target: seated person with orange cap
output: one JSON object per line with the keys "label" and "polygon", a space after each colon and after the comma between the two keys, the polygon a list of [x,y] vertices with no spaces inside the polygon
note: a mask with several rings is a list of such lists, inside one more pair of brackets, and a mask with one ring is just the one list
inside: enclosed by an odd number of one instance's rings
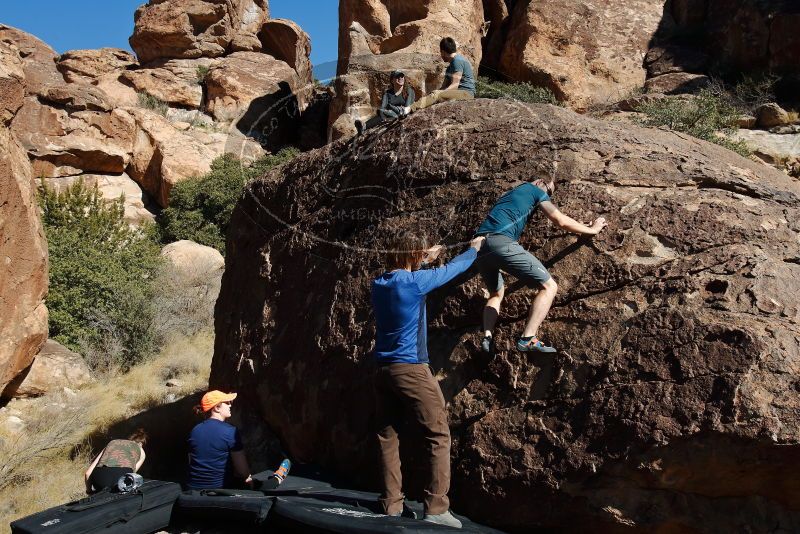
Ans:
{"label": "seated person with orange cap", "polygon": [[187,485],[189,489],[208,489],[241,487],[243,484],[252,485],[251,474],[238,429],[225,421],[231,417],[231,405],[237,394],[214,390],[205,394],[196,410],[205,414],[207,418],[193,428],[189,437],[190,461]]}
{"label": "seated person with orange cap", "polygon": [[239,433],[237,428],[224,421],[231,417],[231,405],[237,394],[213,390],[204,395],[199,406],[195,407],[196,412],[206,414],[206,419],[193,428],[189,436],[190,460],[188,478],[186,486],[190,489],[210,489],[231,488],[238,489],[245,485],[259,489],[274,489],[286,479],[292,463],[287,459],[283,460],[276,471],[268,471],[252,476]]}

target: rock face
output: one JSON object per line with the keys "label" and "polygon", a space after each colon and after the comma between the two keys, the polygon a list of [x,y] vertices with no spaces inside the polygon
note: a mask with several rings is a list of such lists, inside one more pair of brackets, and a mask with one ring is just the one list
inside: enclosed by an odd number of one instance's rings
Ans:
{"label": "rock face", "polygon": [[495,53],[497,69],[501,75],[515,81],[523,81],[550,88],[558,98],[574,109],[583,110],[596,103],[616,102],[644,84],[646,72],[642,64],[650,42],[657,30],[661,21],[664,2],[660,0],[615,0],[607,1],[547,0],[542,2],[517,2],[509,17],[506,33],[492,37],[495,43],[502,40],[501,52]]}
{"label": "rock face", "polygon": [[0,381],[0,393],[16,377],[29,366],[47,338],[47,311],[44,300],[47,290],[47,247],[38,213],[36,190],[29,161],[25,152],[8,128],[0,123],[0,221],[0,263],[3,273],[0,279]]}
{"label": "rock face", "polygon": [[219,57],[233,51],[259,50],[261,45],[256,35],[269,16],[267,0],[151,0],[136,11],[134,32],[129,41],[140,62],[145,64],[158,59],[180,58]]}
{"label": "rock face", "polygon": [[800,38],[796,30],[800,21],[800,6],[792,0],[678,0],[667,4],[667,12],[674,22],[675,37],[672,42],[680,42],[688,36],[691,43],[697,43],[696,35],[701,37],[701,49],[722,67],[736,71],[748,71],[757,73],[770,70],[777,73],[800,73]]}
{"label": "rock face", "polygon": [[333,100],[329,120],[332,126],[343,113],[352,115],[347,121],[373,114],[388,84],[390,71],[401,68],[419,97],[441,87],[445,66],[439,55],[439,42],[443,36],[452,36],[459,45],[459,52],[469,59],[476,73],[481,59],[481,28],[483,24],[483,7],[480,0],[434,0],[409,2],[372,0],[342,0],[339,4],[339,62],[337,66],[336,96]]}
{"label": "rock face", "polygon": [[68,51],[60,56],[57,65],[58,70],[62,73],[66,81],[70,83],[83,81],[89,83],[105,75],[137,65],[136,58],[128,51],[115,48],[100,48],[102,49],[74,50]]}
{"label": "rock face", "polygon": [[81,355],[71,351],[54,340],[48,339],[37,356],[33,364],[16,378],[14,382],[7,387],[3,394],[13,398],[28,397],[37,397],[45,394],[50,391],[61,389],[65,387],[72,389],[78,388],[93,381],[89,368]]}
{"label": "rock face", "polygon": [[9,48],[16,51],[21,60],[23,70],[26,82],[27,94],[40,95],[46,88],[64,83],[64,78],[56,67],[57,55],[54,50],[42,41],[27,33],[12,27],[0,24],[0,48]]}
{"label": "rock face", "polygon": [[187,240],[182,240],[166,245],[161,252],[161,256],[166,260],[170,270],[169,282],[173,284],[181,296],[185,311],[184,320],[192,312],[197,323],[207,327],[212,324],[214,307],[219,293],[221,281],[225,266],[222,254],[214,248],[206,246]]}
{"label": "rock face", "polygon": [[[559,355],[529,357],[512,349],[534,293],[510,279],[493,358],[480,354],[478,329],[485,291],[478,279],[428,296],[429,351],[447,403],[453,438],[453,507],[494,526],[522,532],[536,527],[609,532],[793,530],[800,520],[800,489],[786,477],[800,458],[799,410],[800,316],[797,281],[800,277],[800,186],[789,177],[716,146],[683,135],[594,119],[551,106],[479,99],[469,102],[450,102],[418,113],[388,131],[375,132],[356,144],[340,142],[303,155],[251,184],[233,213],[221,293],[216,306],[216,341],[210,386],[238,390],[245,413],[261,416],[293,457],[334,468],[373,484],[371,358],[374,329],[370,303],[370,280],[381,272],[381,253],[393,232],[414,230],[448,246],[450,258],[462,249],[497,197],[515,181],[553,173],[559,184],[553,199],[565,212],[585,221],[602,214],[610,220],[610,228],[593,240],[580,239],[553,227],[538,213],[521,241],[550,267],[560,292],[541,334],[562,349]],[[410,494],[420,495],[414,451],[404,464]]]}
{"label": "rock face", "polygon": [[132,157],[128,172],[135,181],[163,207],[168,205],[170,189],[178,182],[184,179],[203,175],[209,171],[211,163],[216,156],[208,147],[187,134],[177,130],[162,116],[144,109],[130,108],[125,111],[135,122],[137,129],[132,152]]}
{"label": "rock face", "polygon": [[311,42],[309,36],[295,22],[285,19],[271,19],[264,24],[258,34],[260,40],[262,44],[262,51],[272,56],[276,59],[287,63],[295,70],[300,83],[307,86],[313,82],[312,68],[309,58],[311,51]]}

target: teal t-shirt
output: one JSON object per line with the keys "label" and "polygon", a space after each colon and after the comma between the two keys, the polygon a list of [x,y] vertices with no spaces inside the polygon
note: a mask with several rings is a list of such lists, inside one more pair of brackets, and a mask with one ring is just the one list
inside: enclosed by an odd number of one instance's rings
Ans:
{"label": "teal t-shirt", "polygon": [[449,64],[445,72],[445,75],[448,80],[451,80],[453,75],[459,71],[461,74],[461,78],[458,89],[468,91],[474,96],[475,92],[475,81],[472,67],[468,60],[461,55],[457,54]]}
{"label": "teal t-shirt", "polygon": [[551,200],[548,194],[538,187],[530,183],[524,183],[507,192],[498,200],[476,232],[476,235],[499,234],[505,235],[517,241],[521,236],[530,215],[538,206],[542,202]]}

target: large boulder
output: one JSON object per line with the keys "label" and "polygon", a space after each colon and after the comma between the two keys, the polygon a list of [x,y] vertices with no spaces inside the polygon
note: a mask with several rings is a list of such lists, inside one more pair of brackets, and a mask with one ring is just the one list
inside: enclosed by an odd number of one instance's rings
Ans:
{"label": "large boulder", "polygon": [[27,97],[10,126],[29,153],[36,176],[51,177],[67,176],[85,173],[120,173],[125,170],[131,158],[135,131],[135,125],[128,114],[118,109],[111,110],[106,102],[104,93],[89,85],[70,84],[50,88],[39,97]]}
{"label": "large boulder", "polygon": [[94,381],[88,366],[81,355],[68,349],[54,340],[48,338],[32,364],[22,373],[2,392],[6,398],[17,398],[36,397],[65,388],[77,389]]}
{"label": "large boulder", "polygon": [[53,49],[41,40],[28,33],[0,23],[0,48],[7,48],[15,51],[21,59],[26,83],[27,94],[40,95],[47,87],[64,84],[64,78],[56,67],[57,55]]}
{"label": "large boulder", "polygon": [[441,87],[444,77],[445,65],[439,56],[439,43],[442,37],[451,36],[458,42],[460,52],[471,62],[476,74],[481,60],[481,29],[484,22],[482,1],[478,0],[455,1],[451,0],[414,0],[405,2],[370,0],[342,0],[339,4],[339,61],[337,67],[336,95],[331,105],[329,124],[333,125],[344,113],[353,116],[342,120],[351,122],[355,118],[365,118],[373,114],[388,84],[390,71],[401,68],[406,75],[406,80],[415,90],[419,97]]}
{"label": "large boulder", "polygon": [[260,49],[261,44],[256,35],[269,16],[267,0],[151,0],[136,11],[134,32],[129,41],[139,60],[143,64],[160,59],[178,58],[189,59],[204,57],[219,57],[233,51],[255,51]]}
{"label": "large boulder", "polygon": [[64,77],[68,83],[82,82],[91,83],[105,75],[137,66],[136,58],[128,51],[116,48],[102,48],[100,49],[72,50],[61,55],[58,60],[57,67]]}
{"label": "large boulder", "polygon": [[47,269],[47,246],[39,216],[36,195],[36,187],[27,155],[8,128],[0,125],[0,210],[0,262],[3,274],[0,278],[0,382],[0,393],[16,377],[29,366],[47,338],[48,331],[47,320],[48,316],[44,301],[48,286]]}
{"label": "large boulder", "polygon": [[264,24],[258,34],[260,40],[262,44],[262,51],[292,66],[296,72],[300,85],[309,85],[313,83],[312,67],[310,62],[311,42],[308,34],[292,21],[285,19],[271,19]]}
{"label": "large boulder", "polygon": [[285,62],[259,52],[236,52],[219,60],[218,65],[210,69],[205,78],[207,110],[217,121],[235,125],[238,130],[261,141],[266,145],[277,147],[295,141],[300,111],[304,104],[304,94],[302,82],[293,68]]}
{"label": "large boulder", "polygon": [[667,11],[674,23],[672,41],[685,41],[693,45],[699,45],[718,65],[728,70],[749,72],[759,74],[769,70],[778,73],[800,73],[800,38],[796,30],[800,17],[800,10],[796,2],[784,0],[676,0],[667,4]]}
{"label": "large boulder", "polygon": [[517,2],[513,11],[505,34],[497,68],[501,75],[511,80],[528,82],[549,88],[562,101],[577,110],[585,110],[593,104],[603,104],[617,101],[644,85],[646,74],[643,61],[651,41],[659,27],[664,4],[663,0],[548,0],[541,2]]}
{"label": "large boulder", "polygon": [[[382,252],[395,232],[413,230],[447,246],[451,257],[461,250],[498,196],[516,181],[552,174],[559,181],[554,200],[565,212],[585,221],[602,214],[611,225],[595,239],[580,239],[549,224],[537,213],[521,242],[547,264],[561,288],[541,334],[561,349],[560,354],[531,356],[513,350],[534,293],[510,278],[493,358],[479,352],[479,326],[485,291],[479,279],[435,292],[427,298],[431,362],[447,402],[452,436],[452,506],[494,526],[520,532],[542,527],[572,531],[644,532],[792,530],[800,520],[800,490],[790,477],[800,456],[800,299],[800,184],[783,174],[720,147],[684,135],[617,122],[602,122],[558,107],[479,99],[445,103],[418,113],[389,130],[372,133],[355,145],[341,141],[308,153],[250,183],[234,211],[227,239],[226,269],[216,309],[216,336],[210,386],[240,391],[240,407],[277,433],[291,457],[321,464],[375,485],[376,460],[370,445],[374,411],[371,383],[374,324],[370,303],[370,282],[381,270]],[[419,456],[411,451],[405,480],[410,494],[419,496]]]}
{"label": "large boulder", "polygon": [[214,306],[218,296],[224,268],[224,257],[216,249],[187,240],[182,240],[165,245],[160,254],[165,260],[167,270],[163,283],[171,285],[169,293],[180,296],[178,304],[181,309],[173,316],[179,316],[181,321],[194,320],[199,327],[209,327],[213,322]]}
{"label": "large boulder", "polygon": [[126,172],[162,207],[167,207],[169,200],[169,194],[173,186],[181,180],[202,175],[208,172],[215,155],[210,149],[187,134],[178,130],[165,118],[151,111],[138,108],[128,108],[121,112],[132,117],[136,125],[136,131],[131,160]]}

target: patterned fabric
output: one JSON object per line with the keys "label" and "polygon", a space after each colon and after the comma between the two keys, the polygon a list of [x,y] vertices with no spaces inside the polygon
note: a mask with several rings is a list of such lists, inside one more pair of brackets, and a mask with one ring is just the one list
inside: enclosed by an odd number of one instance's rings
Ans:
{"label": "patterned fabric", "polygon": [[141,450],[140,445],[136,442],[128,440],[112,440],[105,448],[99,461],[97,466],[116,467],[125,467],[134,469],[141,456]]}

